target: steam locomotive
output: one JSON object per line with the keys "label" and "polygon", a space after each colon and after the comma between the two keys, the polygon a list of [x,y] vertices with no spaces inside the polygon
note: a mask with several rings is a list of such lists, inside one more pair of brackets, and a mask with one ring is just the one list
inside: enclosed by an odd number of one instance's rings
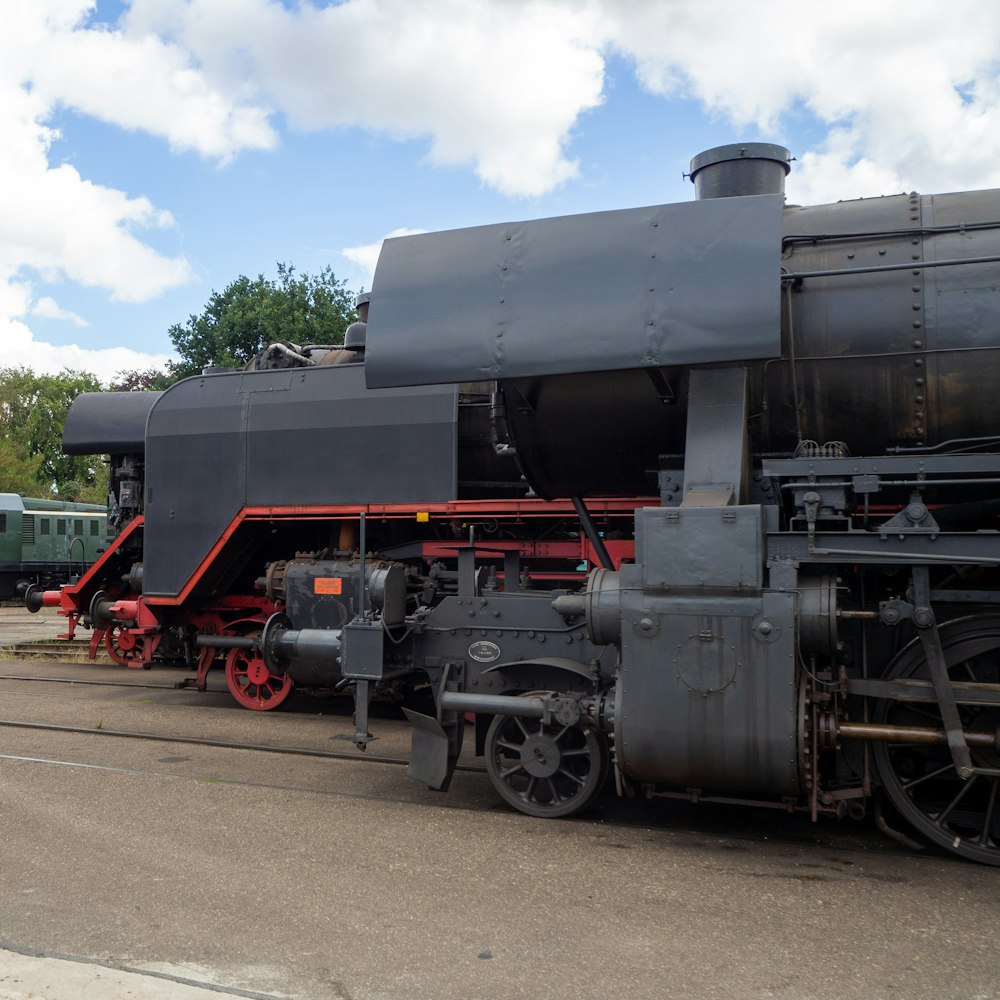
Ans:
{"label": "steam locomotive", "polygon": [[923,837],[968,859],[1000,865],[1000,425],[993,393],[1000,380],[1000,191],[893,196],[811,207],[784,204],[788,150],[757,142],[708,150],[691,161],[694,202],[402,237],[384,244],[371,292],[341,348],[274,344],[243,371],[209,371],[160,393],[84,394],[70,410],[63,445],[69,453],[110,453],[118,539],[81,581],[57,591],[32,590],[28,606],[59,605],[73,627],[89,625],[123,663],[146,666],[170,637],[186,650],[198,688],[223,657],[231,692],[248,709],[279,706],[297,684],[353,690],[357,745],[366,745],[371,696],[398,697],[414,726],[410,774],[434,788],[447,788],[468,725],[499,796],[531,816],[562,817],[586,807],[613,776],[618,793],[758,804],[859,817],[886,801]]}

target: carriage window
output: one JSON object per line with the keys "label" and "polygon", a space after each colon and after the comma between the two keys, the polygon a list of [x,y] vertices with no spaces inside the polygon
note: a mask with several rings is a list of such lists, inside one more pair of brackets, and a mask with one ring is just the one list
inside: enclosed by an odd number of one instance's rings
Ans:
{"label": "carriage window", "polygon": [[[39,526],[39,533],[42,535],[51,535],[51,518],[44,517],[46,518],[40,518],[38,522]],[[33,522],[34,518],[32,518]]]}
{"label": "carriage window", "polygon": [[78,536],[83,534],[83,519],[74,519],[74,534]]}
{"label": "carriage window", "polygon": [[90,532],[89,532],[91,536],[99,536],[100,527],[99,522],[95,519],[90,520]]}
{"label": "carriage window", "polygon": [[67,530],[66,519],[60,517],[57,521],[57,534],[61,535],[65,535]]}
{"label": "carriage window", "polygon": [[7,516],[6,512],[0,512],[0,532],[6,531],[7,527]]}

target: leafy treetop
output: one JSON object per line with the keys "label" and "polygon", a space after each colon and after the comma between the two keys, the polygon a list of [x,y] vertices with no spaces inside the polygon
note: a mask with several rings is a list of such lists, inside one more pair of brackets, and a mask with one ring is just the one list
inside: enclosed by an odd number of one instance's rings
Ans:
{"label": "leafy treetop", "polygon": [[329,266],[316,276],[295,274],[294,266],[278,262],[276,279],[239,277],[220,293],[213,291],[203,312],[189,317],[187,323],[173,325],[168,332],[180,360],[171,364],[171,375],[174,380],[199,373],[207,366],[242,367],[264,347],[276,341],[290,341],[300,346],[343,343],[343,333],[353,318],[353,295],[347,290],[345,281],[336,278]]}
{"label": "leafy treetop", "polygon": [[82,392],[103,390],[101,382],[90,373],[65,369],[57,375],[36,375],[28,368],[0,368],[0,490],[86,502],[106,502],[106,473],[96,456],[68,456],[61,453],[62,428],[71,402]]}

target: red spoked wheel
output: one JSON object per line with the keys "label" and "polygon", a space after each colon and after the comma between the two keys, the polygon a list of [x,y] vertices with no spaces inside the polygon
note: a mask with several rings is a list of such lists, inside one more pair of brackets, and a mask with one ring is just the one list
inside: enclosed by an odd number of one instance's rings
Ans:
{"label": "red spoked wheel", "polygon": [[142,642],[140,638],[130,631],[118,625],[113,625],[107,629],[104,640],[107,651],[113,660],[121,665],[131,667],[143,667],[142,656]]}
{"label": "red spoked wheel", "polygon": [[226,678],[229,689],[234,698],[242,707],[257,711],[268,711],[276,708],[285,702],[293,688],[293,682],[287,674],[281,675],[272,673],[256,650],[231,649],[226,660]]}

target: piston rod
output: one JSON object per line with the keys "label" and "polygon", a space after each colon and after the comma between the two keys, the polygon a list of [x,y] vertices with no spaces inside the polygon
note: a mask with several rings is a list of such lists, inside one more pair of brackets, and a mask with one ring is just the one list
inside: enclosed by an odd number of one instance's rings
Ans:
{"label": "piston rod", "polygon": [[[873,723],[839,722],[836,728],[837,736],[846,739],[862,739],[870,741],[948,746],[947,732],[942,728],[886,725]],[[966,743],[970,747],[1000,750],[1000,730],[992,733],[965,730],[964,734]]]}

